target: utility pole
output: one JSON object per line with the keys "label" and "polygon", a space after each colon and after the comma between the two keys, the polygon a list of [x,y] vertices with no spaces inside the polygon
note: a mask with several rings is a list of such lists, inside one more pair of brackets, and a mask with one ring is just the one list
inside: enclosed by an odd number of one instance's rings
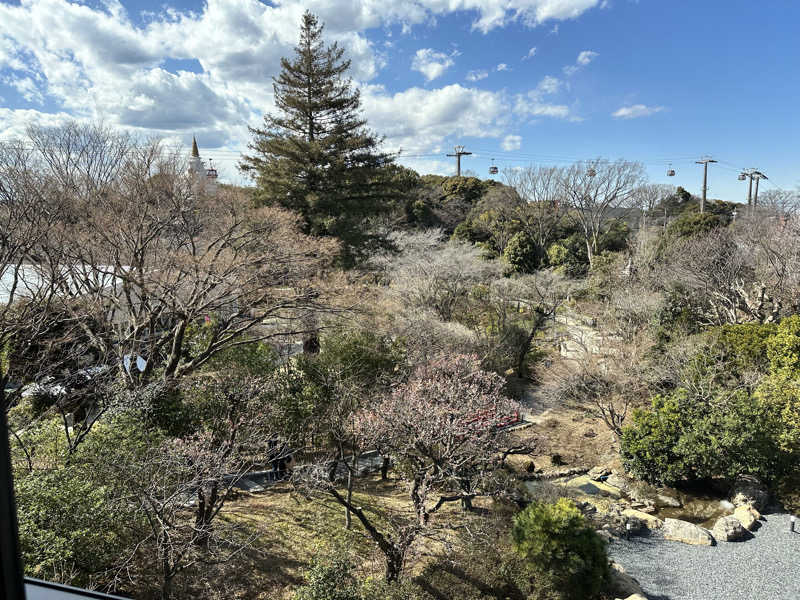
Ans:
{"label": "utility pole", "polygon": [[[747,200],[748,214],[752,215],[754,213],[757,202],[759,182],[760,179],[768,179],[766,175],[756,169],[750,168],[752,169],[743,170],[739,176],[739,180],[749,179]],[[755,194],[753,194],[753,179],[756,183]]]}
{"label": "utility pole", "polygon": [[461,156],[467,155],[471,155],[473,152],[466,152],[463,145],[456,145],[454,148],[455,154],[447,154],[446,156],[456,158],[457,172],[457,176],[461,177]]}
{"label": "utility pole", "polygon": [[741,181],[748,179],[747,206],[747,215],[750,216],[752,215],[752,192],[754,175],[758,170],[751,168],[749,169],[743,169],[738,178]]}
{"label": "utility pole", "polygon": [[716,163],[717,161],[711,158],[707,157],[695,162],[698,164],[704,164],[704,171],[701,203],[700,212],[703,214],[707,195],[707,171],[709,163]]}
{"label": "utility pole", "polygon": [[759,179],[768,179],[766,175],[756,170],[752,175],[756,182],[754,195],[753,200],[753,210],[755,211],[757,204],[758,197]]}

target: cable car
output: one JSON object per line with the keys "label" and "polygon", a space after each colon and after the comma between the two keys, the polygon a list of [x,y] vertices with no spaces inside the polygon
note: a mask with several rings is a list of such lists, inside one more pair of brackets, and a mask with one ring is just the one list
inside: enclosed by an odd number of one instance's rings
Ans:
{"label": "cable car", "polygon": [[492,159],[492,164],[489,168],[489,173],[493,175],[497,174],[498,172],[498,167],[494,165],[494,159]]}
{"label": "cable car", "polygon": [[593,177],[597,174],[595,169],[593,168],[589,168],[586,173],[588,176]]}
{"label": "cable car", "polygon": [[746,179],[747,177],[745,173],[740,173],[738,176],[738,180],[741,181],[747,180]]}
{"label": "cable car", "polygon": [[212,165],[210,160],[209,163],[209,167],[206,171],[206,177],[209,179],[217,179],[218,175],[217,170],[213,168],[213,163]]}
{"label": "cable car", "polygon": [[675,176],[675,170],[672,168],[671,163],[670,164],[666,173],[667,177],[671,177]]}

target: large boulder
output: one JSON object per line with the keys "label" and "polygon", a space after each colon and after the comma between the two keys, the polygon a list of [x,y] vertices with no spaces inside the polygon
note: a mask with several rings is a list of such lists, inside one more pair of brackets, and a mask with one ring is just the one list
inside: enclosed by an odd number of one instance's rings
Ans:
{"label": "large boulder", "polygon": [[647,598],[641,594],[637,593],[638,594],[633,594],[624,599],[623,599],[618,598],[614,600],[647,600]]}
{"label": "large boulder", "polygon": [[624,597],[636,594],[643,594],[642,589],[637,580],[625,572],[624,568],[616,562],[611,562],[611,589],[617,594]]}
{"label": "large boulder", "polygon": [[658,529],[662,528],[664,523],[662,520],[655,516],[635,509],[626,509],[621,512],[624,516],[636,519],[644,524],[650,530]]}
{"label": "large boulder", "polygon": [[566,487],[574,488],[588,495],[595,495],[608,496],[618,498],[621,496],[621,492],[618,488],[606,484],[600,481],[595,481],[585,474],[581,476],[575,477],[566,482]]}
{"label": "large boulder", "polygon": [[751,506],[747,505],[740,506],[735,509],[732,516],[736,518],[742,525],[746,529],[751,531],[755,529],[761,516],[759,512]]}
{"label": "large boulder", "polygon": [[714,545],[714,539],[711,533],[706,529],[691,523],[676,519],[668,518],[664,520],[663,532],[665,539],[676,541],[694,545]]}
{"label": "large boulder", "polygon": [[760,511],[765,509],[769,500],[769,493],[767,488],[757,477],[750,475],[743,475],[738,477],[731,491],[731,501],[736,507],[749,505]]}
{"label": "large boulder", "polygon": [[730,542],[743,540],[748,538],[752,535],[743,526],[739,519],[734,516],[722,516],[717,520],[712,530],[713,537],[718,541],[726,541]]}

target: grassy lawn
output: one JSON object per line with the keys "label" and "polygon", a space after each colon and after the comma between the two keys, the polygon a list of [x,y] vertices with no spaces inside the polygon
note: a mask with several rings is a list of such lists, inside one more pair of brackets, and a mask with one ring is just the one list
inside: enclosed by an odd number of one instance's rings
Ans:
{"label": "grassy lawn", "polygon": [[[258,535],[252,547],[227,564],[194,568],[195,576],[201,571],[206,579],[205,590],[218,590],[219,598],[285,599],[291,597],[292,590],[303,582],[303,572],[310,564],[313,557],[340,547],[357,556],[357,566],[361,576],[383,578],[384,565],[383,556],[355,516],[351,530],[346,531],[344,509],[329,496],[323,494],[310,500],[293,491],[289,485],[280,484],[261,494],[245,494],[227,504],[219,518],[246,524],[245,530]],[[395,479],[381,481],[377,475],[359,480],[354,495],[355,503],[372,516],[382,532],[391,532],[391,522],[408,523],[413,517],[405,486]],[[418,538],[407,560],[406,573],[412,575],[419,572],[427,561],[444,551],[446,542],[455,535],[455,529],[470,519],[482,517],[463,512],[457,503],[450,503],[432,517],[433,535]],[[491,508],[491,503],[475,501],[477,507]],[[448,526],[436,527],[446,522]]]}

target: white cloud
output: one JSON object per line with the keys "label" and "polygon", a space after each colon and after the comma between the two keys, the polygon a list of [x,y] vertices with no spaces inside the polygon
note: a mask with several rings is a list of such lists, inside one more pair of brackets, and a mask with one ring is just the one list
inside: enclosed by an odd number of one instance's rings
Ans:
{"label": "white cloud", "polygon": [[446,70],[454,64],[454,62],[451,55],[436,51],[430,48],[418,49],[413,59],[411,68],[423,74],[427,81],[431,81],[443,75]]}
{"label": "white cloud", "polygon": [[536,54],[537,52],[537,48],[532,46],[526,55],[522,57],[522,60],[525,60],[533,58]]}
{"label": "white cloud", "polygon": [[596,52],[588,50],[580,52],[576,60],[576,64],[584,66],[590,64],[599,54]]}
{"label": "white cloud", "polygon": [[499,63],[496,68],[497,72],[505,71],[509,71],[512,69],[505,63]]}
{"label": "white cloud", "polygon": [[[601,0],[456,0],[449,3],[453,9],[470,10],[477,10],[480,16],[473,24],[473,28],[486,32],[497,27],[503,26],[509,23],[518,21],[529,27],[537,26],[548,21],[562,21],[576,18],[588,10],[600,5]],[[435,0],[429,2],[434,5],[439,3]]]}
{"label": "white cloud", "polygon": [[40,90],[38,85],[29,77],[12,76],[2,78],[2,81],[16,89],[19,94],[27,101],[41,105],[44,101],[44,97]]}
{"label": "white cloud", "polygon": [[561,80],[552,76],[546,76],[539,81],[536,87],[525,94],[517,95],[514,107],[514,112],[523,117],[546,117],[570,120],[581,120],[572,114],[568,106],[564,104],[554,103],[547,98],[558,93],[564,86]]}
{"label": "white cloud", "polygon": [[548,95],[554,94],[560,90],[563,85],[562,81],[555,77],[548,75],[541,79],[534,91],[537,96]]}
{"label": "white cloud", "polygon": [[[246,125],[256,125],[275,105],[269,80],[280,71],[280,57],[292,55],[301,15],[308,6],[326,24],[325,39],[339,42],[352,60],[351,75],[362,85],[364,107],[373,129],[387,134],[387,143],[429,150],[432,144],[453,143],[455,136],[502,137],[514,115],[513,106],[524,106],[521,116],[570,114],[566,106],[542,100],[543,89],[521,103],[501,92],[490,92],[454,85],[432,90],[413,88],[392,94],[369,84],[391,56],[383,45],[371,43],[364,31],[398,24],[407,35],[413,27],[452,13],[470,12],[474,28],[485,32],[515,21],[527,27],[573,19],[600,4],[600,0],[417,0],[389,4],[380,0],[284,0],[269,4],[254,0],[207,0],[192,11],[161,7],[146,15],[143,25],[133,21],[119,1],[22,0],[19,4],[0,2],[0,76],[30,101],[58,107],[56,113],[0,109],[0,135],[23,133],[25,123],[57,124],[69,118],[104,119],[108,124],[186,142],[196,133],[203,149],[219,145],[232,149],[241,148],[251,139]],[[430,82],[452,67],[456,53],[447,54],[424,48],[419,69]],[[202,72],[170,72],[169,59],[196,60]]]}
{"label": "white cloud", "polygon": [[501,148],[506,151],[512,151],[517,150],[521,147],[522,137],[518,135],[511,134],[506,136],[503,140],[501,144]]}
{"label": "white cloud", "polygon": [[488,77],[488,71],[484,70],[470,70],[466,76],[467,81],[475,82],[484,79]]}
{"label": "white cloud", "polygon": [[563,68],[564,75],[571,76],[583,67],[590,64],[600,53],[588,50],[586,50],[579,53],[577,57],[574,65],[568,65]]}
{"label": "white cloud", "polygon": [[503,93],[465,87],[458,84],[454,84],[431,90],[415,87],[391,95],[381,86],[367,86],[361,90],[365,113],[371,127],[385,135],[387,147],[394,150],[401,148],[406,152],[412,153],[426,152],[437,145],[454,143],[463,137],[499,137],[510,122],[511,108]]}
{"label": "white cloud", "polygon": [[620,108],[611,115],[615,118],[622,119],[630,119],[644,117],[660,112],[665,108],[662,106],[647,106],[643,104],[634,104],[636,105],[626,106]]}

